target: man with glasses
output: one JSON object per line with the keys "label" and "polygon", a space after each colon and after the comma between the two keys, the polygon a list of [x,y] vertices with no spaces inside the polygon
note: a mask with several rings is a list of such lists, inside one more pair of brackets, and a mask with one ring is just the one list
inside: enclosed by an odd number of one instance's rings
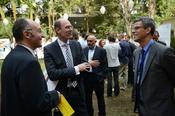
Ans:
{"label": "man with glasses", "polygon": [[88,116],[86,107],[84,90],[83,79],[82,73],[87,71],[89,70],[87,70],[90,66],[83,54],[81,46],[78,42],[74,40],[70,40],[71,37],[72,39],[72,32],[73,28],[70,22],[64,18],[60,18],[55,22],[54,27],[55,31],[57,35],[57,40],[48,45],[44,47],[44,59],[49,79],[53,81],[58,81],[58,83],[55,89],[56,90],[58,90],[63,94],[70,104],[75,111],[75,112],[74,116]]}
{"label": "man with glasses", "polygon": [[158,43],[154,41],[152,37],[155,31],[155,22],[150,18],[146,17],[142,17],[137,20],[136,20],[134,25],[135,33],[135,41],[139,42],[140,43],[140,47],[135,50],[134,56],[135,62],[134,60],[135,86],[136,97],[135,104],[135,112],[137,112],[138,110],[139,116],[175,116],[175,100],[174,96],[175,76],[175,53],[174,49],[165,46]]}

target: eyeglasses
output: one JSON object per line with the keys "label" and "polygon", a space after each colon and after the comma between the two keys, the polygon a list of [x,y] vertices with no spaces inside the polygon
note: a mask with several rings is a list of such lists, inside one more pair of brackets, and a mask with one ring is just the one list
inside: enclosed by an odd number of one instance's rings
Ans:
{"label": "eyeglasses", "polygon": [[137,30],[141,28],[145,28],[142,26],[137,26],[133,28],[136,30]]}
{"label": "eyeglasses", "polygon": [[93,42],[93,40],[87,40],[87,42]]}

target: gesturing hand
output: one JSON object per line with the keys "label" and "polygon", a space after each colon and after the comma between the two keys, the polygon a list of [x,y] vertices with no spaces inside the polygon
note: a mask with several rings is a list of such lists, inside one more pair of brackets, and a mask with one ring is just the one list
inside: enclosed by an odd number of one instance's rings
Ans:
{"label": "gesturing hand", "polygon": [[92,67],[96,67],[100,65],[100,64],[99,60],[92,60],[88,61],[89,63]]}
{"label": "gesturing hand", "polygon": [[86,62],[80,64],[76,66],[78,66],[80,71],[88,71],[89,67],[90,69],[90,64]]}

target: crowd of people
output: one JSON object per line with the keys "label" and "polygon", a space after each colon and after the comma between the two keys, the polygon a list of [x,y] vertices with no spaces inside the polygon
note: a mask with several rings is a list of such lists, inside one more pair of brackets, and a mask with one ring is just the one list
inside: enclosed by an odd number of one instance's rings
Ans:
{"label": "crowd of people", "polygon": [[43,37],[40,25],[33,21],[28,19],[17,19],[13,26],[12,32],[16,42],[15,48],[8,54],[4,60],[1,71],[1,85],[2,89],[1,104],[1,116],[52,116],[62,116],[58,106],[60,102],[60,96],[63,95],[75,111],[74,116],[94,116],[93,100],[92,97],[94,91],[97,98],[98,110],[98,116],[107,116],[104,96],[105,80],[107,81],[107,97],[118,96],[121,91],[125,91],[130,86],[134,87],[130,97],[136,103],[132,110],[140,116],[175,116],[175,99],[174,95],[175,79],[175,50],[167,46],[162,42],[158,41],[159,34],[155,29],[155,23],[153,19],[146,17],[141,17],[134,22],[134,38],[130,38],[127,34],[122,33],[117,36],[110,33],[105,39],[98,40],[96,34],[92,33],[82,33],[80,38],[77,31],[74,29],[69,20],[60,17],[56,22],[55,20],[54,28],[56,35],[56,40],[45,46],[44,47],[44,61],[48,77],[52,81],[57,81],[56,87],[49,92],[47,88],[47,83],[43,74],[34,50],[42,46],[41,42]]}

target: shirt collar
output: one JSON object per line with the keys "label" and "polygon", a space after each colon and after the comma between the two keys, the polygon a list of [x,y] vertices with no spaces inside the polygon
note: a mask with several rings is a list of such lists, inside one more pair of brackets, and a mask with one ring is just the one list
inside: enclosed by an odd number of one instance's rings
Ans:
{"label": "shirt collar", "polygon": [[36,53],[34,50],[27,46],[22,44],[17,44],[21,46],[22,46],[30,51],[35,58],[37,56],[35,55]]}
{"label": "shirt collar", "polygon": [[89,46],[89,50],[95,50],[96,46],[96,45],[91,48]]}
{"label": "shirt collar", "polygon": [[57,41],[58,43],[61,47],[65,45],[66,44],[70,45],[68,44],[70,43],[69,40],[66,42],[68,43],[66,43],[62,41],[58,38]]}
{"label": "shirt collar", "polygon": [[154,42],[154,40],[152,38],[148,43],[143,49],[144,51],[148,51],[151,46]]}

